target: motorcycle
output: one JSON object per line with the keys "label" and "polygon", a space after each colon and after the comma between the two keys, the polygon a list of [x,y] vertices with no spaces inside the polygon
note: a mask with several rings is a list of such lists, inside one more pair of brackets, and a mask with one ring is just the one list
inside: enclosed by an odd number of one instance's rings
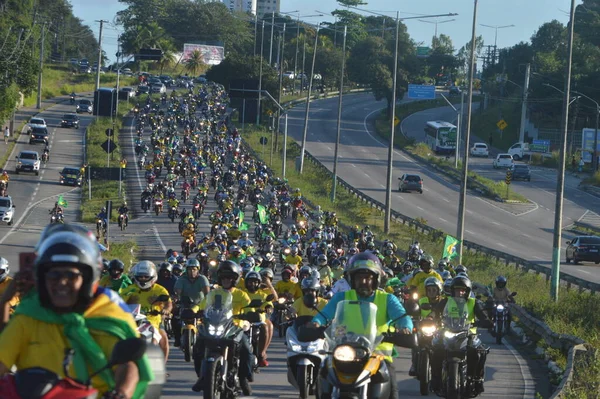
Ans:
{"label": "motorcycle", "polygon": [[97,236],[99,237],[102,235],[106,236],[107,228],[105,221],[100,218],[97,218],[96,223]]}
{"label": "motorcycle", "polygon": [[163,204],[163,200],[161,199],[156,199],[154,202],[154,208],[156,216],[158,216],[162,211]]}
{"label": "motorcycle", "polygon": [[195,202],[192,208],[192,214],[196,220],[197,219],[204,214],[204,207],[201,203],[197,202]]}
{"label": "motorcycle", "polygon": [[183,241],[181,246],[183,254],[187,257],[188,256],[194,251],[196,245],[195,244],[193,239],[189,237]]}
{"label": "motorcycle", "polygon": [[429,385],[431,378],[431,372],[430,361],[432,353],[432,344],[433,338],[437,330],[436,324],[433,320],[425,319],[420,322],[417,332],[418,350],[415,365],[420,386],[420,394],[426,396],[429,392]]}
{"label": "motorcycle", "polygon": [[46,151],[42,153],[41,159],[44,164],[46,164],[47,163],[49,159],[49,155]]}
{"label": "motorcycle", "polygon": [[142,200],[142,209],[146,214],[150,208],[150,198],[148,197],[144,197]]}
{"label": "motorcycle", "polygon": [[197,332],[197,326],[199,321],[199,317],[192,307],[195,305],[189,297],[185,296],[181,298],[179,305],[180,309],[179,318],[181,322],[181,326],[176,326],[176,328],[181,328],[181,349],[184,354],[184,359],[186,362],[190,362],[192,358],[193,348],[195,343]]}
{"label": "motorcycle", "polygon": [[182,190],[181,194],[181,198],[184,203],[189,199],[189,190]]}
{"label": "motorcycle", "polygon": [[59,223],[65,224],[64,223],[64,215],[61,213],[52,213],[51,217],[50,224]]}
{"label": "motorcycle", "polygon": [[467,374],[467,348],[476,344],[479,339],[476,335],[470,333],[470,325],[468,317],[468,311],[465,299],[459,298],[454,298],[457,306],[456,313],[459,315],[453,317],[448,310],[448,306],[445,307],[442,317],[442,326],[433,342],[433,346],[437,346],[441,340],[446,356],[442,363],[442,373],[441,390],[440,395],[448,399],[473,398],[479,394],[475,389],[472,377]]}
{"label": "motorcycle", "polygon": [[[503,336],[509,332],[511,319],[509,309],[507,303],[502,302],[498,302],[493,305],[493,315],[492,319],[494,323],[492,334],[496,340],[496,344],[501,345]],[[512,299],[518,293],[514,292],[510,296]]]}
{"label": "motorcycle", "polygon": [[[71,349],[66,351],[62,364],[65,377],[61,378],[54,372],[41,368],[35,367],[19,370],[14,374],[8,374],[0,379],[0,391],[3,399],[17,399],[34,398],[47,399],[56,398],[67,399],[96,398],[99,392],[91,386],[91,378],[112,367],[141,359],[146,351],[146,343],[143,339],[131,338],[116,342],[107,364],[90,375],[86,382],[79,381],[69,375],[69,369],[75,352]],[[150,395],[157,398],[161,396]]]}
{"label": "motorcycle", "polygon": [[140,304],[128,304],[127,306],[135,321],[137,326],[137,330],[142,338],[149,344],[159,345],[157,344],[161,341],[161,336],[158,330],[155,329],[152,325],[147,319],[146,315],[142,313]]}
{"label": "motorcycle", "polygon": [[121,231],[125,230],[128,224],[127,217],[127,215],[123,213],[122,212],[119,216],[118,221],[118,226],[120,227]]}
{"label": "motorcycle", "polygon": [[298,389],[300,398],[305,399],[314,394],[320,365],[326,356],[327,346],[324,339],[319,339],[308,342],[303,342],[298,339],[298,329],[312,320],[312,316],[300,316],[293,320],[291,327],[287,329],[286,334],[287,362],[288,370],[287,374],[288,382],[293,386]]}
{"label": "motorcycle", "polygon": [[71,105],[75,103],[75,96],[71,95],[70,98],[70,103]]}
{"label": "motorcycle", "polygon": [[291,307],[294,301],[293,298],[280,297],[277,302],[274,303],[274,311],[272,317],[273,323],[278,329],[278,334],[280,338],[286,336],[290,320],[292,319],[292,312]]}
{"label": "motorcycle", "polygon": [[[317,384],[317,396],[323,399],[344,398],[355,398],[360,399],[389,397],[392,389],[389,374],[384,355],[376,351],[377,346],[382,342],[388,342],[401,347],[412,348],[416,346],[415,336],[411,334],[394,333],[389,331],[378,335],[376,316],[377,306],[370,302],[344,300],[338,303],[333,320],[327,326],[300,329],[298,337],[301,341],[311,341],[321,337],[325,334],[329,350],[326,359],[322,362]],[[391,322],[392,326],[398,319]]]}
{"label": "motorcycle", "polygon": [[171,206],[169,210],[169,218],[171,219],[172,223],[174,223],[176,216],[177,218],[179,214],[178,209],[176,206]]}
{"label": "motorcycle", "polygon": [[[244,330],[249,328],[249,323],[261,321],[257,313],[252,313],[233,316],[233,297],[229,291],[218,288],[210,291],[206,298],[206,306],[202,322],[198,330],[198,339],[203,340],[205,352],[202,361],[201,374],[205,384],[203,391],[205,398],[216,398],[220,397],[231,398],[236,397],[239,390],[238,374],[239,364],[239,354],[236,349],[241,341]],[[259,308],[263,302],[259,300],[253,300],[248,307]],[[234,319],[244,320],[241,327],[234,324]]]}

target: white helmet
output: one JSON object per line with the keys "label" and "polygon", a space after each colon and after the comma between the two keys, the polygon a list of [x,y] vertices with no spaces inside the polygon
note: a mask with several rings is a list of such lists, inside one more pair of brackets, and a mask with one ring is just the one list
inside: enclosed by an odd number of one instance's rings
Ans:
{"label": "white helmet", "polygon": [[0,256],[0,282],[4,281],[9,275],[10,271],[9,265],[8,261],[4,258]]}
{"label": "white helmet", "polygon": [[[135,272],[133,277],[136,284],[140,289],[149,289],[156,282],[158,277],[155,264],[150,261],[141,261],[134,266]],[[143,278],[143,281],[140,281],[140,278]]]}

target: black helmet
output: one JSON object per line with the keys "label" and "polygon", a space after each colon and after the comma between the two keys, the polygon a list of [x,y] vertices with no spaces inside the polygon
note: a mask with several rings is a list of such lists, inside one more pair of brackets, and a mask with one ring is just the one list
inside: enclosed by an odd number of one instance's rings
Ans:
{"label": "black helmet", "polygon": [[162,262],[159,266],[159,271],[168,270],[166,271],[172,272],[173,268],[172,264],[168,262]]}
{"label": "black helmet", "polygon": [[463,273],[468,274],[467,268],[465,266],[458,264],[454,269],[456,273],[457,274],[462,272]]}
{"label": "black helmet", "polygon": [[77,311],[83,311],[95,294],[102,271],[102,260],[97,242],[89,237],[86,229],[77,231],[70,228],[56,230],[38,245],[38,254],[34,266],[36,282],[42,306],[52,306],[45,284],[45,273],[53,267],[69,265],[78,268],[83,276],[83,284],[80,290],[80,299]]}
{"label": "black helmet", "polygon": [[224,276],[231,276],[233,279],[232,286],[236,286],[238,283],[242,274],[242,270],[240,266],[235,262],[230,260],[226,260],[221,263],[218,268],[217,273],[217,281],[220,286],[221,284],[221,278]]}
{"label": "black helmet", "polygon": [[454,290],[457,288],[462,288],[466,290],[465,297],[465,299],[469,298],[470,294],[472,290],[472,284],[470,280],[466,277],[460,276],[458,276],[453,279],[450,287],[453,295],[454,295]]}
{"label": "black helmet", "polygon": [[382,267],[379,258],[370,253],[364,252],[355,255],[349,260],[345,268],[351,287],[354,287],[353,280],[353,276],[360,271],[368,271],[374,275],[373,289],[377,289],[379,284],[379,280],[382,274]]}
{"label": "black helmet", "polygon": [[125,266],[123,262],[121,260],[117,259],[112,259],[108,264],[108,270],[111,271],[118,271],[123,272],[125,268]]}
{"label": "black helmet", "polygon": [[495,281],[496,287],[499,288],[505,288],[507,283],[507,281],[506,277],[502,276],[498,276]]}
{"label": "black helmet", "polygon": [[419,261],[419,265],[422,269],[424,266],[430,268],[431,270],[434,266],[434,260],[432,256],[427,254],[423,254],[420,258]]}

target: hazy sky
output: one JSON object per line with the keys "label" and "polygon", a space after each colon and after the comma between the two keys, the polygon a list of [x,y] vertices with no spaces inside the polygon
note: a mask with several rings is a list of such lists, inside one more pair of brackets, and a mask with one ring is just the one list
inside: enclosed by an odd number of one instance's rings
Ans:
{"label": "hazy sky", "polygon": [[[483,35],[485,44],[494,44],[495,29],[480,26],[479,23],[494,26],[515,25],[515,27],[498,30],[498,47],[511,46],[521,41],[528,41],[539,26],[546,22],[556,19],[567,24],[570,0],[478,0],[477,35]],[[377,11],[392,11],[387,15],[394,16],[397,9],[402,16],[408,17],[417,14],[429,15],[434,14],[458,13],[458,16],[449,18],[438,18],[439,22],[454,18],[454,21],[438,24],[438,33],[450,35],[457,50],[470,40],[474,0],[457,0],[453,2],[445,0],[422,0],[414,3],[388,0],[363,0],[369,3],[362,8]],[[98,36],[99,24],[94,21],[102,19],[112,22],[117,12],[126,7],[117,0],[69,0],[73,6],[74,15],[82,19]],[[327,13],[339,7],[335,0],[281,0],[281,12],[300,11],[300,15],[314,15],[316,10]],[[435,25],[414,20],[407,20],[405,23],[412,38],[417,42],[430,43],[435,31]],[[110,60],[114,61],[117,48],[117,36],[120,28],[106,24],[103,36],[103,46]],[[328,20],[333,21],[333,17],[306,18],[311,23]]]}

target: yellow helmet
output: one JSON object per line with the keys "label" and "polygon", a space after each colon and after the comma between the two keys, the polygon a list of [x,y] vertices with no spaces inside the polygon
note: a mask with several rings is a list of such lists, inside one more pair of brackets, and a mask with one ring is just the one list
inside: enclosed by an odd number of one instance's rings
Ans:
{"label": "yellow helmet", "polygon": [[194,227],[195,226],[191,223],[188,223],[187,226],[188,229],[193,229]]}

